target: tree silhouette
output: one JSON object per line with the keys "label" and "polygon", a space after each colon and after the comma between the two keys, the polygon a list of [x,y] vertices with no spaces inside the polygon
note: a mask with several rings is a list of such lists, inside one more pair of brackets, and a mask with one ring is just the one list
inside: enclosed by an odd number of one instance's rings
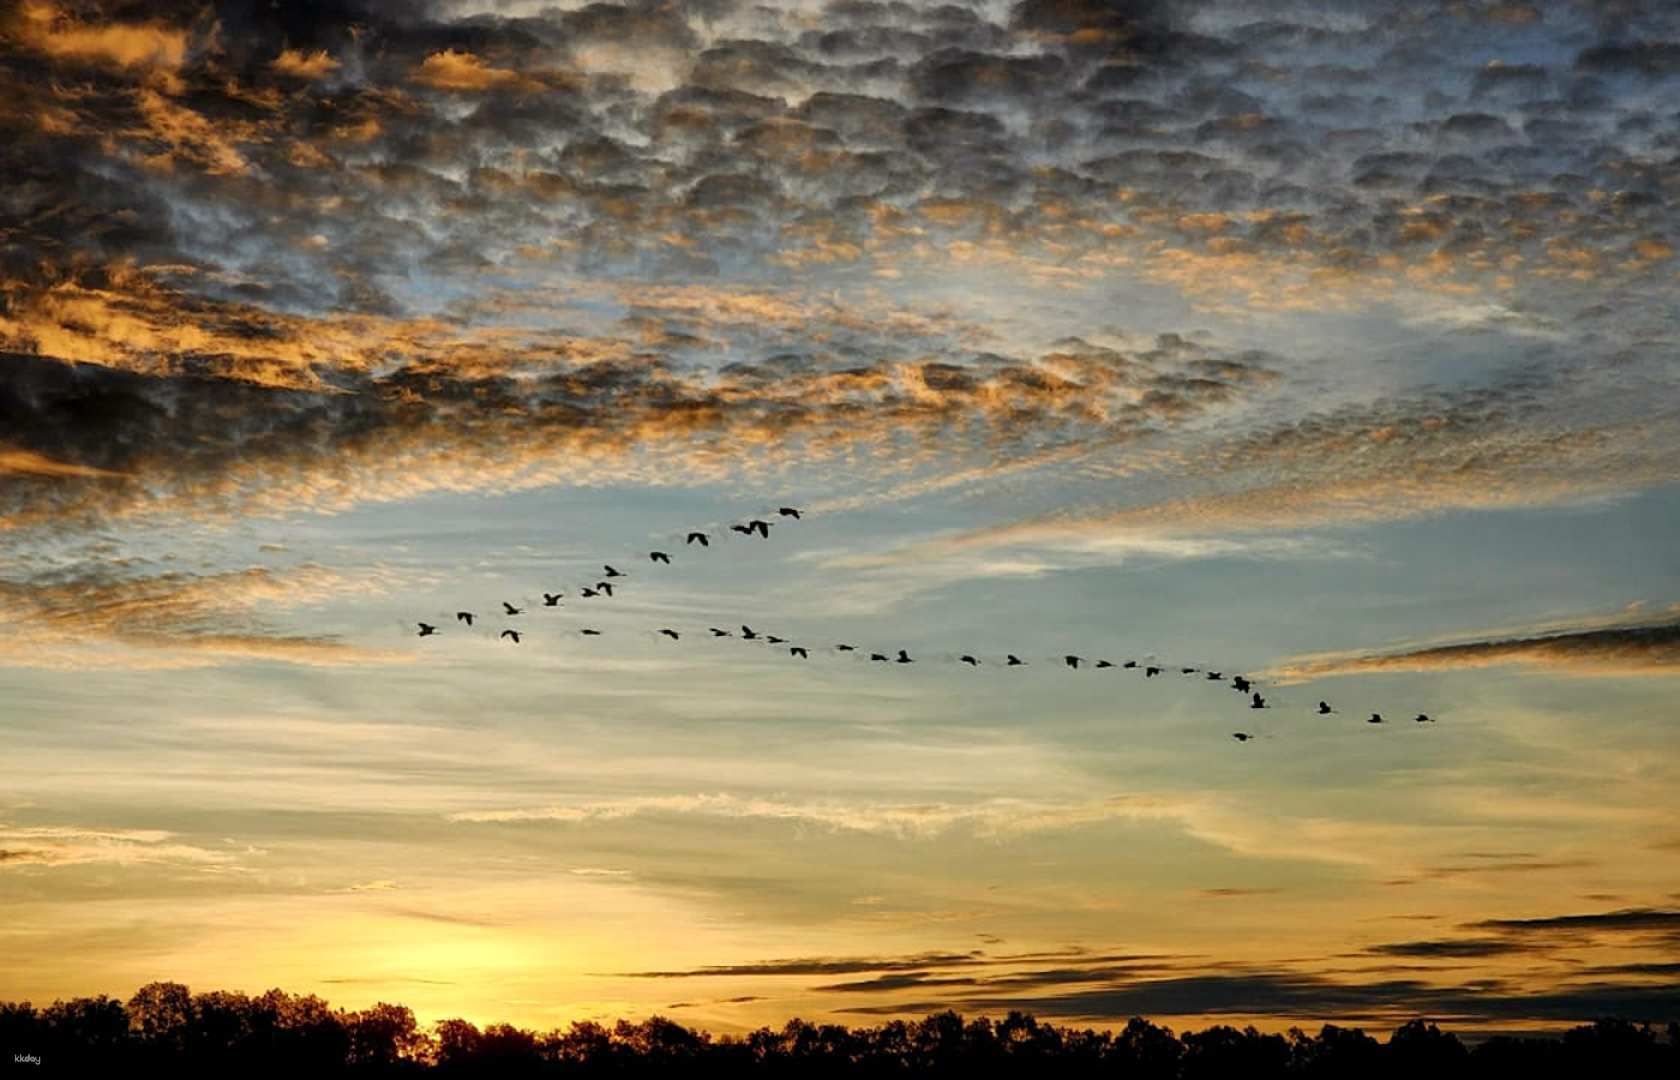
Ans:
{"label": "tree silhouette", "polygon": [[1397,1080],[1556,1075],[1631,1078],[1680,1076],[1680,1021],[1659,1028],[1608,1018],[1549,1037],[1497,1035],[1470,1048],[1426,1019],[1409,1020],[1382,1043],[1358,1029],[1325,1024],[1315,1036],[1296,1028],[1281,1036],[1222,1024],[1182,1034],[1135,1017],[1117,1032],[1056,1026],[1015,1010],[998,1021],[946,1012],[859,1028],[794,1020],[737,1037],[715,1037],[657,1016],[638,1022],[574,1022],[568,1029],[534,1032],[500,1022],[481,1028],[463,1019],[447,1019],[423,1031],[407,1007],[382,1002],[362,1011],[335,1010],[318,997],[271,990],[257,997],[222,990],[195,995],[178,982],[151,982],[124,1003],[105,996],[58,1001],[39,1011],[29,1003],[0,1003],[0,1054],[37,1056],[55,1072],[82,1075],[252,1076],[388,1076],[430,1073],[452,1076],[614,1078],[703,1075],[779,1078],[1039,1076],[1179,1080],[1220,1077]]}

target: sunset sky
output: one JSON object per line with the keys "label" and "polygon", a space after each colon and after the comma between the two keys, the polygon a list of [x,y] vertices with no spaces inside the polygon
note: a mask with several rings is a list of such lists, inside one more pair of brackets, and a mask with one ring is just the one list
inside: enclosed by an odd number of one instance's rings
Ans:
{"label": "sunset sky", "polygon": [[[541,1028],[656,1013],[722,1033],[801,1016],[857,1024],[944,1008],[1085,1023],[1393,1024],[1421,1013],[1466,1030],[1680,1015],[1680,10],[1662,0],[1526,2],[467,0],[21,2],[0,9],[0,1001],[130,993],[146,981],[298,993]],[[711,636],[746,623],[811,651]],[[613,598],[581,598],[608,562],[628,573]],[[768,540],[727,530],[756,516],[775,522]],[[1254,678],[1264,711],[1226,683]]]}

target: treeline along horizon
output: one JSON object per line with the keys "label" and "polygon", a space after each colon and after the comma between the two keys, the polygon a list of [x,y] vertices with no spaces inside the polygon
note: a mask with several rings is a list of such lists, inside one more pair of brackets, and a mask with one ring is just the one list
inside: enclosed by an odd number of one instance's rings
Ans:
{"label": "treeline along horizon", "polygon": [[964,1017],[952,1011],[858,1028],[793,1020],[740,1035],[715,1036],[656,1015],[640,1023],[580,1021],[542,1033],[499,1022],[481,1028],[463,1019],[447,1019],[423,1029],[407,1006],[380,1003],[364,1010],[335,1009],[319,997],[274,990],[255,996],[225,990],[194,994],[180,983],[155,982],[142,987],[126,1002],[103,995],[61,1000],[39,1009],[27,1002],[0,1002],[0,1069],[19,1075],[413,1076],[428,1075],[603,1077],[698,1075],[785,1077],[946,1077],[1000,1075],[1172,1080],[1229,1077],[1479,1078],[1484,1077],[1680,1077],[1680,1020],[1660,1028],[1609,1017],[1548,1036],[1493,1035],[1469,1045],[1425,1018],[1407,1021],[1382,1042],[1359,1029],[1325,1024],[1315,1036],[1294,1027],[1282,1035],[1222,1024],[1180,1033],[1137,1017],[1114,1030],[1056,1026],[1015,1010],[998,1020]]}

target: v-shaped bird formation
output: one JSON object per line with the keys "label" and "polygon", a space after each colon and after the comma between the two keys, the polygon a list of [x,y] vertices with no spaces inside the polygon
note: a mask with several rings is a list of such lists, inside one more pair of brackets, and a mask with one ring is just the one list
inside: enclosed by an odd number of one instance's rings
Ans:
{"label": "v-shaped bird formation", "polygon": [[[1197,682],[1212,682],[1246,696],[1249,710],[1276,710],[1283,706],[1254,688],[1254,680],[1238,673],[1228,679],[1223,671],[1189,665],[1174,665],[1163,661],[1115,660],[1068,653],[1048,660],[1071,671],[1142,671],[1144,679],[1159,678],[1175,667],[1181,677],[1202,676]],[[790,659],[809,661],[815,649],[837,655],[861,652],[859,645],[836,641],[824,649],[742,625],[736,630],[715,626],[705,628],[712,639],[728,638],[785,648]],[[728,525],[729,532],[768,541],[773,526],[803,519],[805,513],[797,507],[781,506],[774,512],[780,523],[756,517]],[[613,579],[629,578],[629,573],[603,562],[599,580],[579,588],[578,597],[585,600],[613,598],[615,590]],[[986,666],[1013,668],[1032,666],[1016,653],[1006,653],[1001,660],[993,660],[971,653],[962,653],[953,662],[974,669]],[[868,652],[869,663],[912,665],[919,661],[904,648]],[[683,546],[710,549],[713,536],[702,530],[687,530]],[[518,646],[529,635],[528,631],[505,626],[497,638]],[[651,565],[675,566],[671,553],[657,549],[646,552]],[[542,592],[543,608],[563,607],[565,592]],[[654,629],[657,635],[677,643],[683,642],[684,631],[667,626]],[[527,610],[507,601],[499,601],[505,618],[524,616]],[[1321,700],[1307,713],[1322,716],[1339,714],[1328,701]],[[418,621],[418,637],[441,636],[439,626]],[[479,616],[473,611],[457,611],[456,620],[471,629]],[[1235,731],[1230,737],[1243,744],[1261,737],[1261,732]],[[604,636],[599,628],[581,627],[576,633],[592,637]],[[1371,712],[1366,724],[1377,725],[1387,722],[1380,712]],[[1434,717],[1419,712],[1414,718],[1415,724],[1434,723]]]}

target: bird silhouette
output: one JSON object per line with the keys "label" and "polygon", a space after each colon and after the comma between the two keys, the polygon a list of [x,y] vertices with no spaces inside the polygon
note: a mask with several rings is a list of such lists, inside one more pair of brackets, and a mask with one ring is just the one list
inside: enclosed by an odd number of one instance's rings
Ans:
{"label": "bird silhouette", "polygon": [[597,629],[589,628],[582,628],[580,631],[581,634],[587,636],[600,636],[602,632]]}
{"label": "bird silhouette", "polygon": [[1081,661],[1081,657],[1070,654],[1063,657],[1064,661],[1069,668],[1077,670]]}
{"label": "bird silhouette", "polygon": [[1245,742],[1254,738],[1253,734],[1242,732],[1235,732],[1231,734],[1233,738],[1240,742]]}
{"label": "bird silhouette", "polygon": [[1432,723],[1434,722],[1433,718],[1424,713],[1420,713],[1413,719],[1418,723]]}
{"label": "bird silhouette", "polygon": [[1188,675],[1196,673],[1198,669],[1191,667],[1181,668],[1181,674]]}
{"label": "bird silhouette", "polygon": [[912,663],[915,661],[907,655],[906,650],[900,648],[896,660],[897,663],[904,664]]}
{"label": "bird silhouette", "polygon": [[1021,660],[1015,654],[1007,654],[1006,662],[1006,666],[1024,666],[1025,662]]}
{"label": "bird silhouette", "polygon": [[1249,692],[1252,685],[1251,682],[1242,676],[1237,676],[1232,679],[1232,686],[1236,691],[1244,693]]}
{"label": "bird silhouette", "polygon": [[960,657],[960,661],[971,666],[978,666],[980,662],[978,659],[971,655],[966,654]]}
{"label": "bird silhouette", "polygon": [[741,627],[741,635],[743,639],[751,640],[756,639],[759,635],[748,626],[744,624]]}
{"label": "bird silhouette", "polygon": [[1334,711],[1326,701],[1321,700],[1318,704],[1316,712],[1320,715],[1326,715],[1330,714]]}
{"label": "bird silhouette", "polygon": [[524,609],[519,608],[507,602],[503,602],[503,606],[508,616],[516,616],[522,614]]}
{"label": "bird silhouette", "polygon": [[694,531],[688,533],[686,539],[685,543],[691,545],[697,542],[704,547],[709,547],[709,538],[707,534],[703,532]]}
{"label": "bird silhouette", "polygon": [[522,635],[517,631],[510,629],[504,629],[499,636],[502,639],[511,639],[515,645],[519,644]]}
{"label": "bird silhouette", "polygon": [[732,636],[732,632],[722,629],[714,627],[709,628],[712,635],[719,638]]}
{"label": "bird silhouette", "polygon": [[1163,669],[1153,666],[1146,666],[1144,670],[1147,679],[1162,674]]}
{"label": "bird silhouette", "polygon": [[730,531],[750,536],[756,531],[750,526],[736,524],[729,526]]}
{"label": "bird silhouette", "polygon": [[556,607],[564,593],[559,593],[553,594],[543,593],[544,605],[548,607]]}
{"label": "bird silhouette", "polygon": [[802,515],[800,510],[796,508],[786,506],[778,508],[777,513],[781,516],[796,519],[800,519]]}
{"label": "bird silhouette", "polygon": [[1213,671],[1208,671],[1206,676],[1208,681],[1223,681],[1224,677],[1222,673]]}
{"label": "bird silhouette", "polygon": [[1266,700],[1258,691],[1252,693],[1250,707],[1253,709],[1263,709],[1267,707]]}
{"label": "bird silhouette", "polygon": [[670,556],[666,553],[662,551],[653,551],[649,553],[650,561],[669,565],[671,562]]}
{"label": "bird silhouette", "polygon": [[463,622],[471,628],[475,617],[474,613],[465,611],[458,611],[456,615],[457,620]]}
{"label": "bird silhouette", "polygon": [[785,639],[779,637],[774,635],[765,635],[764,639],[768,643],[773,645],[785,643]]}
{"label": "bird silhouette", "polygon": [[417,636],[421,637],[430,636],[438,633],[437,628],[434,626],[423,622],[419,622]]}
{"label": "bird silhouette", "polygon": [[874,662],[888,662],[888,657],[880,653],[871,653],[870,660]]}
{"label": "bird silhouette", "polygon": [[805,647],[794,646],[789,649],[790,655],[798,657],[802,659],[808,659],[808,652]]}
{"label": "bird silhouette", "polygon": [[1380,713],[1373,712],[1367,721],[1367,723],[1374,724],[1382,724],[1384,721]]}
{"label": "bird silhouette", "polygon": [[840,643],[835,645],[835,650],[842,652],[851,652],[856,651],[856,647],[849,644]]}
{"label": "bird silhouette", "polygon": [[1094,666],[1099,669],[1111,668],[1115,667],[1113,663],[1107,660],[1098,660]]}
{"label": "bird silhouette", "polygon": [[604,594],[610,598],[614,593],[614,586],[608,582],[598,582],[595,587],[597,591]]}
{"label": "bird silhouette", "polygon": [[623,572],[619,571],[610,565],[604,565],[603,569],[606,577],[611,578],[626,576]]}
{"label": "bird silhouette", "polygon": [[1138,667],[1138,662],[1130,660],[1123,662],[1122,667],[1126,669],[1134,669]]}
{"label": "bird silhouette", "polygon": [[758,519],[754,519],[748,523],[748,532],[757,531],[762,538],[768,539],[771,523]]}
{"label": "bird silhouette", "polygon": [[672,639],[673,641],[680,640],[680,635],[677,631],[667,628],[661,628],[659,633]]}
{"label": "bird silhouette", "polygon": [[602,594],[594,589],[587,587],[583,587],[580,595],[584,598],[594,598]]}

